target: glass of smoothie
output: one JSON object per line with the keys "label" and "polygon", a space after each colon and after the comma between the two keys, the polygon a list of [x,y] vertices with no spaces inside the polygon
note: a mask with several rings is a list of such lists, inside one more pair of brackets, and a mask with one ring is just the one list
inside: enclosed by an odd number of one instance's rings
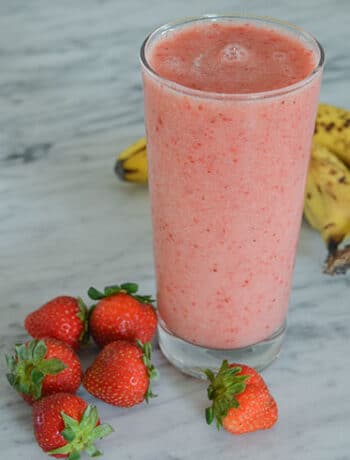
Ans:
{"label": "glass of smoothie", "polygon": [[217,369],[223,360],[245,363],[258,369],[264,368],[278,355],[284,337],[291,282],[303,207],[304,191],[324,60],[323,49],[310,34],[291,24],[263,17],[211,15],[187,19],[162,26],[149,35],[143,44],[141,54],[153,229],[160,348],[170,362],[186,373],[201,377],[203,368]]}

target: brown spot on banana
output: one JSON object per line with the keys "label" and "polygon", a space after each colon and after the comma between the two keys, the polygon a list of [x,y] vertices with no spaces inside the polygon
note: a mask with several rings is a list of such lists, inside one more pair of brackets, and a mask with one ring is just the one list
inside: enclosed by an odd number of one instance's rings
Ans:
{"label": "brown spot on banana", "polygon": [[330,122],[330,123],[324,125],[326,131],[328,132],[332,131],[335,126],[335,123],[334,122]]}
{"label": "brown spot on banana", "polygon": [[336,224],[332,222],[327,224],[322,228],[325,230],[336,226]]}

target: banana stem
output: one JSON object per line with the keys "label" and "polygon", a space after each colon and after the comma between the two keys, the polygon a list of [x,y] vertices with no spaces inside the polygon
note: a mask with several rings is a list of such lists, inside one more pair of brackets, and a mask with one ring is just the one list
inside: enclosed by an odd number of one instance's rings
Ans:
{"label": "banana stem", "polygon": [[341,274],[345,274],[348,269],[350,269],[350,245],[348,245],[342,249],[334,249],[330,251],[328,256],[325,262],[324,273],[331,275]]}

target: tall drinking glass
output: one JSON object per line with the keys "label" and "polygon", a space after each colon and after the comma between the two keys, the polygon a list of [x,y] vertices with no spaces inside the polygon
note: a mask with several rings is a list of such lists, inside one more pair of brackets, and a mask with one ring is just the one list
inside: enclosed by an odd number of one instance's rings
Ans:
{"label": "tall drinking glass", "polygon": [[[243,362],[258,369],[265,367],[278,355],[284,336],[292,274],[302,213],[305,184],[320,87],[324,56],[322,48],[312,36],[293,25],[268,18],[237,16],[206,16],[164,25],[149,35],[142,46],[141,55],[149,168],[149,179],[153,224],[154,253],[159,317],[159,339],[161,349],[170,362],[183,371],[195,376],[202,376],[202,368],[217,369],[224,358],[232,362]],[[186,69],[186,58],[206,41],[219,53],[210,73],[210,61],[203,71],[203,59],[214,59],[202,52],[193,59],[193,67]],[[293,79],[291,74],[301,68],[303,62],[299,52],[312,63],[307,74]],[[281,65],[286,80],[268,84],[274,77],[270,68]],[[179,58],[168,49],[181,50],[181,45],[186,48]],[[236,28],[234,43],[228,43],[231,28]],[[254,43],[263,28],[265,39]],[[252,45],[241,46],[237,35]],[[296,46],[284,52],[282,44]],[[264,59],[270,49],[274,56]],[[296,63],[294,71],[288,61]]]}

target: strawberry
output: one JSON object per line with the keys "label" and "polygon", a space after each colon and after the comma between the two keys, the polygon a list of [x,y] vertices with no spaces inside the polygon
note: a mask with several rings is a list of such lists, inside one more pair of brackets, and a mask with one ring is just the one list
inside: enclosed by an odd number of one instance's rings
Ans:
{"label": "strawberry", "polygon": [[204,371],[210,382],[208,389],[208,397],[212,402],[212,406],[206,409],[206,420],[209,425],[215,418],[218,429],[222,426],[228,431],[234,434],[241,434],[258,430],[271,428],[276,422],[278,418],[278,412],[277,405],[270,393],[262,377],[253,369],[245,365],[237,364],[228,365],[228,361],[224,360],[219,371],[215,376],[211,370]]}
{"label": "strawberry", "polygon": [[150,387],[150,382],[157,377],[157,372],[151,362],[152,347],[150,343],[143,344],[139,341],[135,344],[127,341],[121,340],[106,345],[89,368],[87,370],[83,379],[83,385],[88,392],[107,403],[121,407],[130,407],[140,403],[154,396]]}
{"label": "strawberry", "polygon": [[36,310],[32,312],[26,317],[24,325],[26,330],[33,338],[40,339],[46,337],[51,337],[65,342],[77,351],[81,343],[86,343],[88,339],[87,328],[87,309],[82,299],[68,296],[60,296],[51,300]]}
{"label": "strawberry", "polygon": [[89,289],[88,294],[93,300],[98,300],[97,305],[93,307],[90,314],[89,325],[90,332],[97,345],[102,348],[106,345],[117,340],[129,340],[134,341],[137,339],[143,342],[147,342],[151,341],[155,333],[157,324],[157,316],[155,310],[151,304],[152,300],[151,296],[141,296],[137,295],[138,287],[136,283],[126,283],[119,285],[106,287],[103,293],[92,287]]}
{"label": "strawberry", "polygon": [[113,431],[112,427],[106,424],[100,424],[98,413],[96,407],[87,404],[84,400],[77,396],[66,393],[57,393],[41,399],[33,405],[33,424],[35,437],[42,450],[52,456],[58,458],[62,458],[67,457],[71,460],[76,460],[80,459],[80,454],[83,450],[92,457],[101,455],[94,445],[95,440],[101,439],[109,434]]}
{"label": "strawberry", "polygon": [[32,403],[44,396],[60,392],[75,393],[79,387],[82,379],[82,371],[80,362],[73,349],[63,342],[50,338],[46,338],[42,340],[33,340],[23,344],[19,344],[15,346],[14,356],[6,356],[7,363],[9,371],[7,377],[10,384],[27,402]]}

